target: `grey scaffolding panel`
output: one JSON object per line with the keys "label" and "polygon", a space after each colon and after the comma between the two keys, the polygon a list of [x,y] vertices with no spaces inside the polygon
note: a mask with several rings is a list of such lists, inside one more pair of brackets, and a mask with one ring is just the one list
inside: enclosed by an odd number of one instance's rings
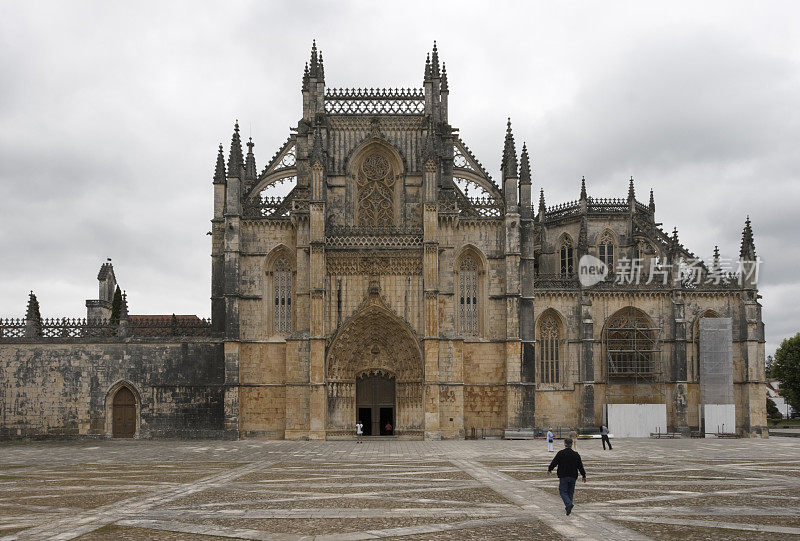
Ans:
{"label": "grey scaffolding panel", "polygon": [[660,338],[661,328],[649,326],[647,320],[639,316],[638,310],[632,308],[623,314],[615,314],[604,327],[603,344],[606,363],[606,403],[662,403],[666,394],[663,372],[663,362]]}

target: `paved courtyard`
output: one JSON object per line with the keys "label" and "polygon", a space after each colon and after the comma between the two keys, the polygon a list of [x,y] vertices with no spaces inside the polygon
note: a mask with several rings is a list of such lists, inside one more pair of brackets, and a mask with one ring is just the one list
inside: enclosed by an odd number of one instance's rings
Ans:
{"label": "paved courtyard", "polygon": [[581,440],[577,446],[587,468],[589,483],[577,485],[575,511],[567,518],[557,494],[557,479],[545,473],[551,456],[542,441],[465,441],[417,442],[370,440],[364,442],[160,441],[129,440],[0,444],[0,540],[25,539],[327,539],[640,539],[800,539],[800,438],[773,438],[769,440],[615,440],[613,451],[602,452],[599,441]]}

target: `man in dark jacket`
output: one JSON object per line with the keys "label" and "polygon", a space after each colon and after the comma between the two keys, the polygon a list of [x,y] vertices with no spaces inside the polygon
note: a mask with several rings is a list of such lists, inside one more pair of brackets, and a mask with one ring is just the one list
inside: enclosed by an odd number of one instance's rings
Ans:
{"label": "man in dark jacket", "polygon": [[564,503],[565,507],[566,515],[569,515],[574,507],[573,500],[574,491],[579,471],[583,482],[586,482],[586,474],[579,454],[572,449],[572,439],[566,438],[564,442],[565,448],[558,452],[553,459],[548,468],[548,475],[557,466],[557,474],[559,478],[559,493]]}

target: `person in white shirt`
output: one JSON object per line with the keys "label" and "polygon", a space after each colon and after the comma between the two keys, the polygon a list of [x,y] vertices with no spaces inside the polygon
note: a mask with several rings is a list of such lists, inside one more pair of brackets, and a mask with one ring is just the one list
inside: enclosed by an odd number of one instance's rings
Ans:
{"label": "person in white shirt", "polygon": [[611,443],[609,437],[609,428],[605,425],[601,425],[601,437],[603,446],[603,450],[606,450],[606,442],[608,445],[608,449],[611,450],[612,448]]}
{"label": "person in white shirt", "polygon": [[356,427],[357,444],[358,443],[362,443],[363,433],[363,426],[361,422],[357,422]]}
{"label": "person in white shirt", "polygon": [[548,445],[548,452],[553,452],[553,448],[554,436],[550,428],[549,427],[546,436],[547,441]]}

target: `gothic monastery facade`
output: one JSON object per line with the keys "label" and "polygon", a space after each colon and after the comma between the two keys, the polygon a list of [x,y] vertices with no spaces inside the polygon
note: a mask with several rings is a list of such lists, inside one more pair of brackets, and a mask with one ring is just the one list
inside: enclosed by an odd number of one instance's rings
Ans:
{"label": "gothic monastery facade", "polygon": [[[425,63],[422,89],[328,89],[321,52],[314,47],[302,80],[302,118],[263,170],[257,171],[252,140],[244,153],[237,122],[226,161],[220,146],[213,182],[211,325],[193,318],[128,315],[126,298],[113,314],[114,275],[109,262],[100,273],[100,300],[87,301],[89,319],[76,323],[41,319],[33,294],[26,321],[0,321],[0,396],[4,410],[0,435],[115,435],[115,422],[126,435],[309,439],[352,438],[358,420],[369,434],[418,439],[494,436],[521,437],[552,426],[596,430],[614,405],[656,405],[663,409],[668,432],[701,431],[702,404],[734,404],[736,433],[747,436],[766,435],[763,328],[756,279],[719,272],[718,261],[700,268],[703,280],[687,280],[683,263],[697,258],[657,224],[652,189],[647,202],[638,201],[632,178],[625,198],[593,198],[582,183],[577,201],[547,207],[542,187],[535,191],[527,147],[518,154],[510,122],[507,127],[499,182],[493,180],[449,121],[447,73],[435,47]],[[719,321],[729,361],[729,385],[717,399],[720,378],[708,380],[702,341],[701,320]],[[579,279],[580,266],[591,255],[611,273],[592,286]],[[642,276],[661,276],[663,281],[618,280],[620,263],[636,261]],[[757,261],[749,219],[743,233],[740,261]]]}

